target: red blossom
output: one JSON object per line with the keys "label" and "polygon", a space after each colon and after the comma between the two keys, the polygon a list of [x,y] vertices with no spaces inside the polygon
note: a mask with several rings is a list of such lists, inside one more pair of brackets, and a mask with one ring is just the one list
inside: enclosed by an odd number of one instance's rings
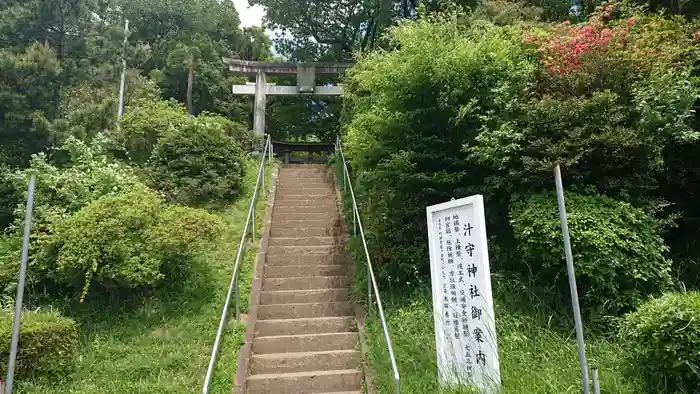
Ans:
{"label": "red blossom", "polygon": [[630,26],[636,22],[632,17],[625,26],[619,26],[611,28],[605,27],[601,21],[593,19],[583,26],[570,26],[564,22],[554,34],[543,41],[537,50],[543,54],[542,59],[543,64],[550,73],[557,75],[566,75],[579,69],[584,55],[610,46],[614,43],[624,43],[628,37]]}

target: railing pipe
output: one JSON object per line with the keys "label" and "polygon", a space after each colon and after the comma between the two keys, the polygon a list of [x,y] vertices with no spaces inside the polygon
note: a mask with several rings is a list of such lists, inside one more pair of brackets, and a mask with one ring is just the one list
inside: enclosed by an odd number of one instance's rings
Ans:
{"label": "railing pipe", "polygon": [[[239,320],[240,314],[240,309],[238,279],[241,262],[245,253],[247,237],[252,217],[254,224],[255,206],[257,200],[258,190],[265,173],[265,165],[267,154],[270,150],[268,145],[271,144],[271,138],[268,137],[263,152],[254,190],[244,228],[239,245],[232,275],[221,316],[208,367],[205,377],[202,390],[202,394],[208,394],[220,348],[221,341],[228,317],[232,295],[234,295],[235,300],[236,320]],[[255,232],[255,228],[253,223],[253,235]]]}
{"label": "railing pipe", "polygon": [[[394,375],[394,380],[397,394],[400,394],[400,378],[391,340],[376,280],[371,262],[370,256],[358,208],[347,165],[342,148],[342,144],[339,137],[337,140],[338,151],[343,164],[345,184],[349,190],[353,206],[353,214],[356,220],[357,228],[359,228],[360,235],[367,261],[369,279],[371,282],[371,288],[374,292],[381,323],[388,349],[391,363]],[[371,296],[370,298],[370,309],[371,307]]]}

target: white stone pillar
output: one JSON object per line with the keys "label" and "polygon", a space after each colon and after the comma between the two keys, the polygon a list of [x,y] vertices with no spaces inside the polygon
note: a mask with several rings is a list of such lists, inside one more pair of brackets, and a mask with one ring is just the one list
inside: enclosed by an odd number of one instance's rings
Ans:
{"label": "white stone pillar", "polygon": [[266,99],[266,77],[264,72],[260,70],[256,76],[255,98],[254,119],[254,132],[261,134],[265,134],[265,121]]}

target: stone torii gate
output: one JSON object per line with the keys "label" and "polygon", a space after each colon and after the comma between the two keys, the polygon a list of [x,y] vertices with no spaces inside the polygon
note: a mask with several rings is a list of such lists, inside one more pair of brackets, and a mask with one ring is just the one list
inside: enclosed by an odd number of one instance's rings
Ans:
{"label": "stone torii gate", "polygon": [[[317,62],[295,63],[262,62],[223,58],[224,63],[228,64],[230,70],[237,73],[256,76],[256,82],[243,85],[233,85],[232,90],[234,95],[240,95],[255,96],[254,119],[254,131],[261,134],[265,134],[265,119],[266,99],[268,95],[297,95],[340,96],[343,92],[342,85],[324,86],[316,86],[316,74],[341,74],[351,67],[353,63],[327,63]],[[280,86],[266,83],[266,74],[287,75],[297,75],[297,86]]]}

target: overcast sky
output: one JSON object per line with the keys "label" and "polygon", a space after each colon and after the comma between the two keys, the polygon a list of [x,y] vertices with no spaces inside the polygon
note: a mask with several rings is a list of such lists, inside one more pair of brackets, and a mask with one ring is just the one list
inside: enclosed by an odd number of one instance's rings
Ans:
{"label": "overcast sky", "polygon": [[234,5],[238,12],[240,17],[242,27],[256,26],[260,26],[265,12],[264,12],[263,8],[257,5],[253,7],[250,6],[247,0],[233,0]]}

